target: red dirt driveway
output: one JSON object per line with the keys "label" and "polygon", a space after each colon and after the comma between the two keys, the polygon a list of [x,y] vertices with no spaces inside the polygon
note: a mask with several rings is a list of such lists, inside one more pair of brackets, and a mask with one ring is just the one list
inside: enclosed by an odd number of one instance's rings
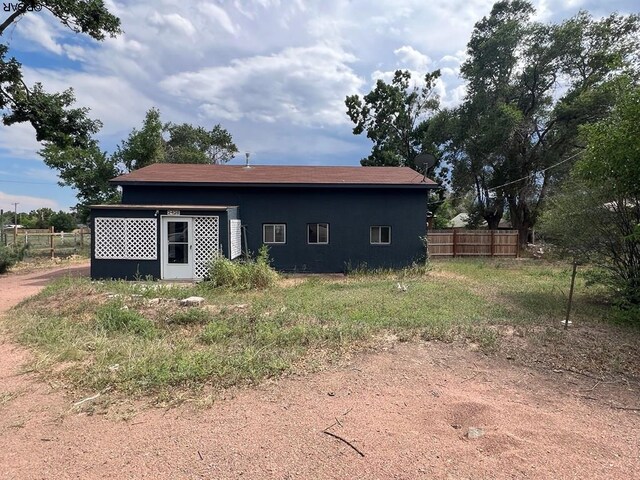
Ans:
{"label": "red dirt driveway", "polygon": [[[399,343],[389,340],[376,352],[360,354],[324,372],[272,380],[252,389],[229,390],[218,396],[208,407],[188,403],[172,409],[143,408],[139,403],[120,401],[111,405],[104,416],[72,408],[76,400],[57,386],[47,384],[20,370],[30,356],[28,352],[6,341],[0,347],[0,479],[126,478],[131,479],[435,479],[591,478],[596,479],[640,478],[640,415],[633,408],[640,407],[637,385],[611,384],[562,372],[539,372],[458,347],[431,343]],[[0,278],[0,290],[5,306],[19,299],[17,294],[5,303],[6,281],[20,292],[34,293],[51,277],[42,273]],[[481,429],[480,438],[468,439],[469,428]],[[325,429],[352,444],[363,456],[341,440],[324,433]]]}

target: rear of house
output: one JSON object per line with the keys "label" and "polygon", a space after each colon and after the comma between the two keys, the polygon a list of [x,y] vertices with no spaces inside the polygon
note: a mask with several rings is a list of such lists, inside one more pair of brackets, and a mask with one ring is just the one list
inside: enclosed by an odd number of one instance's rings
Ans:
{"label": "rear of house", "polygon": [[92,207],[92,278],[124,278],[149,277],[167,279],[200,279],[206,276],[208,263],[214,255],[224,255],[233,260],[246,252],[255,253],[264,244],[269,246],[274,268],[283,271],[312,272],[340,272],[357,267],[382,268],[401,268],[424,257],[422,238],[426,235],[427,192],[438,185],[411,169],[403,167],[350,167],[252,166],[155,164],[111,180],[122,188],[122,203],[118,205],[99,205]]}

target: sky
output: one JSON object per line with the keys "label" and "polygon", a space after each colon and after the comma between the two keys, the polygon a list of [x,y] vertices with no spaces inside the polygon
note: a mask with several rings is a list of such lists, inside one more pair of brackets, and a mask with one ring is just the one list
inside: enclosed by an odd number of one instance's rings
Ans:
{"label": "sky", "polygon": [[[491,11],[493,0],[216,0],[151,0],[125,1],[105,0],[109,10],[121,19],[124,34],[98,42],[67,30],[46,11],[28,13],[6,31],[0,41],[9,43],[9,52],[21,62],[27,83],[41,82],[49,93],[73,87],[79,106],[90,108],[90,117],[100,119],[104,126],[97,136],[104,151],[112,152],[134,127],[140,127],[146,111],[153,106],[159,108],[164,122],[185,122],[210,128],[219,123],[231,133],[240,152],[230,164],[242,164],[247,151],[253,164],[328,165],[355,165],[370,152],[371,145],[365,136],[355,136],[343,102],[348,95],[368,93],[378,78],[389,80],[396,69],[409,69],[416,79],[437,68],[443,73],[436,87],[442,106],[455,106],[464,98],[465,87],[458,74],[474,24]],[[20,212],[43,207],[68,210],[77,203],[72,188],[58,186],[56,172],[47,167],[37,153],[40,148],[31,125],[21,124],[8,127],[0,124],[0,209],[13,210],[16,201]],[[534,0],[537,20],[556,23],[586,9],[596,18],[613,12],[638,13],[635,0]],[[0,21],[10,13],[0,12]]]}

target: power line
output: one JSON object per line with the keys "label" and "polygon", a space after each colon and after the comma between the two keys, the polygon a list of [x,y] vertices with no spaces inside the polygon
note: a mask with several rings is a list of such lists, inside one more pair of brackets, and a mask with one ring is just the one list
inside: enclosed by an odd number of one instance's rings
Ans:
{"label": "power line", "polygon": [[55,182],[38,182],[24,181],[4,180],[0,180],[0,183],[9,183],[26,184],[47,185],[51,185],[58,184]]}
{"label": "power line", "polygon": [[[496,190],[515,183],[522,181],[556,167],[567,162],[572,159],[581,154],[583,152],[577,152],[577,153],[555,164],[538,171],[532,173],[528,175],[512,181],[503,184],[498,186],[487,189],[488,192]],[[465,194],[453,195],[446,198],[448,199],[461,198],[467,195],[466,193]],[[426,205],[431,205],[438,204],[444,202],[445,201],[431,202]]]}
{"label": "power line", "polygon": [[528,175],[513,181],[511,181],[501,185],[487,189],[487,191],[492,191],[516,183],[520,181],[525,180],[533,176],[538,174],[543,173],[548,170],[556,167],[574,158],[583,152],[579,152],[575,154],[562,161],[536,172],[534,172]]}

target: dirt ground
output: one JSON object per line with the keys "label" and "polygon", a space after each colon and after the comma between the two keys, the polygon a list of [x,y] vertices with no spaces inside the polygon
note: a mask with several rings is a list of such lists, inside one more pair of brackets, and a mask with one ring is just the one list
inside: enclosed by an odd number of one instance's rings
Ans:
{"label": "dirt ground", "polygon": [[[0,479],[64,478],[185,478],[362,479],[592,478],[597,479],[640,478],[640,397],[636,384],[610,383],[562,371],[538,371],[457,347],[435,343],[398,343],[391,340],[379,351],[358,355],[324,372],[269,381],[256,388],[227,391],[208,405],[185,404],[171,409],[144,408],[139,404],[120,403],[109,408],[104,415],[92,414],[91,401],[74,408],[78,400],[56,386],[44,383],[22,369],[31,357],[28,351],[0,338]],[[0,278],[0,309],[5,309],[41,289],[51,277],[68,274],[87,274],[84,266]],[[481,428],[481,438],[468,439],[469,428]],[[355,448],[327,434],[325,430],[351,443]]]}

